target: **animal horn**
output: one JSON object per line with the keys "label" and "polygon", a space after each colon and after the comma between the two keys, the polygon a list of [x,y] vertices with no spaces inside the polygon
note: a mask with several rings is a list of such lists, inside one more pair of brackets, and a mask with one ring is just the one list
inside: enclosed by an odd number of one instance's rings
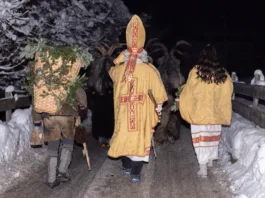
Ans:
{"label": "animal horn", "polygon": [[112,54],[115,50],[115,49],[120,48],[126,45],[125,43],[115,43],[117,44],[113,44],[109,49],[107,53],[110,57]]}
{"label": "animal horn", "polygon": [[107,54],[107,50],[105,48],[102,44],[97,44],[94,48],[98,50],[102,55],[106,55]]}
{"label": "animal horn", "polygon": [[158,46],[162,49],[162,50],[167,57],[168,53],[169,55],[167,47],[163,44],[159,42],[158,42],[153,45]]}
{"label": "animal horn", "polygon": [[181,41],[177,41],[175,46],[178,47],[180,45],[185,45],[192,46],[190,43],[184,40],[179,40]]}
{"label": "animal horn", "polygon": [[174,52],[176,52],[180,55],[186,55],[186,53],[181,51],[182,50],[177,49],[177,47],[181,46],[182,45],[186,45],[191,47],[192,45],[188,42],[184,40],[179,40],[181,41],[177,41],[175,47],[175,48],[173,48],[170,52],[171,55],[174,55]]}
{"label": "animal horn", "polygon": [[145,48],[146,50],[154,41],[158,41],[160,39],[156,38],[153,38],[149,40],[148,41],[146,45]]}

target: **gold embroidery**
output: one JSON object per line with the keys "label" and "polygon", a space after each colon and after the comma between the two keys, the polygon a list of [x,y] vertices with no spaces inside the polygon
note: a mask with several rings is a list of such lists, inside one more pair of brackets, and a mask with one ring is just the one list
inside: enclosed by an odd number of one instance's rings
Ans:
{"label": "gold embroidery", "polygon": [[137,113],[136,104],[143,104],[144,100],[144,94],[140,93],[136,94],[137,84],[137,79],[135,78],[129,82],[129,94],[124,96],[121,96],[120,99],[120,103],[123,104],[127,104],[129,109],[128,110],[128,115],[129,131],[135,131],[138,129],[137,124],[137,119],[136,117]]}

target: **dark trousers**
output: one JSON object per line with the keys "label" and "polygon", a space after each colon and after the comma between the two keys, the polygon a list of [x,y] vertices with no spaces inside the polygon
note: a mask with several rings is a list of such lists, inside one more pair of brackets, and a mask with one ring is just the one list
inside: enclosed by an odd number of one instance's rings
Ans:
{"label": "dark trousers", "polygon": [[140,175],[142,169],[143,163],[143,161],[133,161],[129,158],[125,156],[122,156],[121,159],[123,168],[130,169],[131,169],[131,175]]}
{"label": "dark trousers", "polygon": [[61,141],[62,142],[62,147],[60,148],[65,148],[71,151],[73,151],[74,140],[69,140],[62,136],[61,140],[60,139],[55,141],[49,141],[48,144],[48,156],[51,157],[56,157],[58,156],[58,152],[60,145]]}

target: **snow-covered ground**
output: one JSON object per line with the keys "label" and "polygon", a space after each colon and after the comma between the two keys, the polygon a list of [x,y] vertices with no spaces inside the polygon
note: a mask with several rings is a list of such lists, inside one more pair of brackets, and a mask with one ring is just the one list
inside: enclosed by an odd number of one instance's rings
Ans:
{"label": "snow-covered ground", "polygon": [[265,198],[265,129],[261,128],[255,126],[255,124],[247,120],[241,116],[235,113],[233,113],[232,123],[230,127],[223,127],[220,145],[219,150],[220,158],[219,162],[221,166],[220,170],[221,170],[223,174],[227,175],[231,184],[232,191],[236,194],[238,198]]}
{"label": "snow-covered ground", "polygon": [[[4,122],[0,121],[0,186],[0,194],[12,185],[14,185],[24,178],[29,174],[38,168],[41,164],[46,163],[46,147],[44,144],[43,148],[32,148],[30,145],[30,137],[34,126],[33,125],[31,114],[31,108],[26,109],[19,109],[15,110],[9,122]],[[84,127],[86,127],[89,133],[91,132],[91,118],[92,114],[91,111],[88,111],[88,115],[86,119],[82,123]]]}
{"label": "snow-covered ground", "polygon": [[[229,179],[232,191],[236,194],[238,198],[261,198],[265,197],[265,129],[260,128],[255,126],[255,124],[247,120],[234,112],[231,127],[223,127],[223,130],[219,149],[220,153],[219,167],[216,171]],[[30,148],[30,137],[33,126],[31,115],[31,108],[22,110],[18,108],[12,115],[11,119],[8,123],[0,121],[0,179],[0,194],[10,186],[15,184],[24,179],[31,173],[38,168],[41,164],[46,163],[46,148]],[[88,118],[82,123],[91,132],[91,112],[88,112]]]}

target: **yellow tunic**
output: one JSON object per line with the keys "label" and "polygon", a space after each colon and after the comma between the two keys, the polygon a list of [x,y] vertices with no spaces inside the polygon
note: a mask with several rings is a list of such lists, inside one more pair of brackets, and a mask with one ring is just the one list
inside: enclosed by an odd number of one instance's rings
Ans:
{"label": "yellow tunic", "polygon": [[227,75],[228,77],[224,84],[218,84],[213,83],[209,84],[204,82],[197,78],[197,69],[194,67],[190,72],[187,82],[184,87],[180,95],[179,109],[181,114],[182,118],[192,125],[230,125],[231,121],[232,113],[232,105],[231,99],[233,91],[233,83],[228,73]]}
{"label": "yellow tunic", "polygon": [[155,127],[158,122],[158,117],[153,103],[148,95],[148,89],[152,89],[153,94],[158,104],[164,103],[167,99],[167,95],[159,73],[153,65],[145,63],[136,63],[135,69],[133,75],[133,80],[128,82],[129,81],[122,82],[126,64],[121,64],[124,60],[123,52],[114,62],[116,66],[111,68],[110,72],[109,72],[114,84],[114,97],[115,119],[115,126],[114,133],[110,142],[110,148],[108,152],[108,156],[116,158],[122,156],[135,156],[144,157],[146,149],[151,147],[151,137]]}

